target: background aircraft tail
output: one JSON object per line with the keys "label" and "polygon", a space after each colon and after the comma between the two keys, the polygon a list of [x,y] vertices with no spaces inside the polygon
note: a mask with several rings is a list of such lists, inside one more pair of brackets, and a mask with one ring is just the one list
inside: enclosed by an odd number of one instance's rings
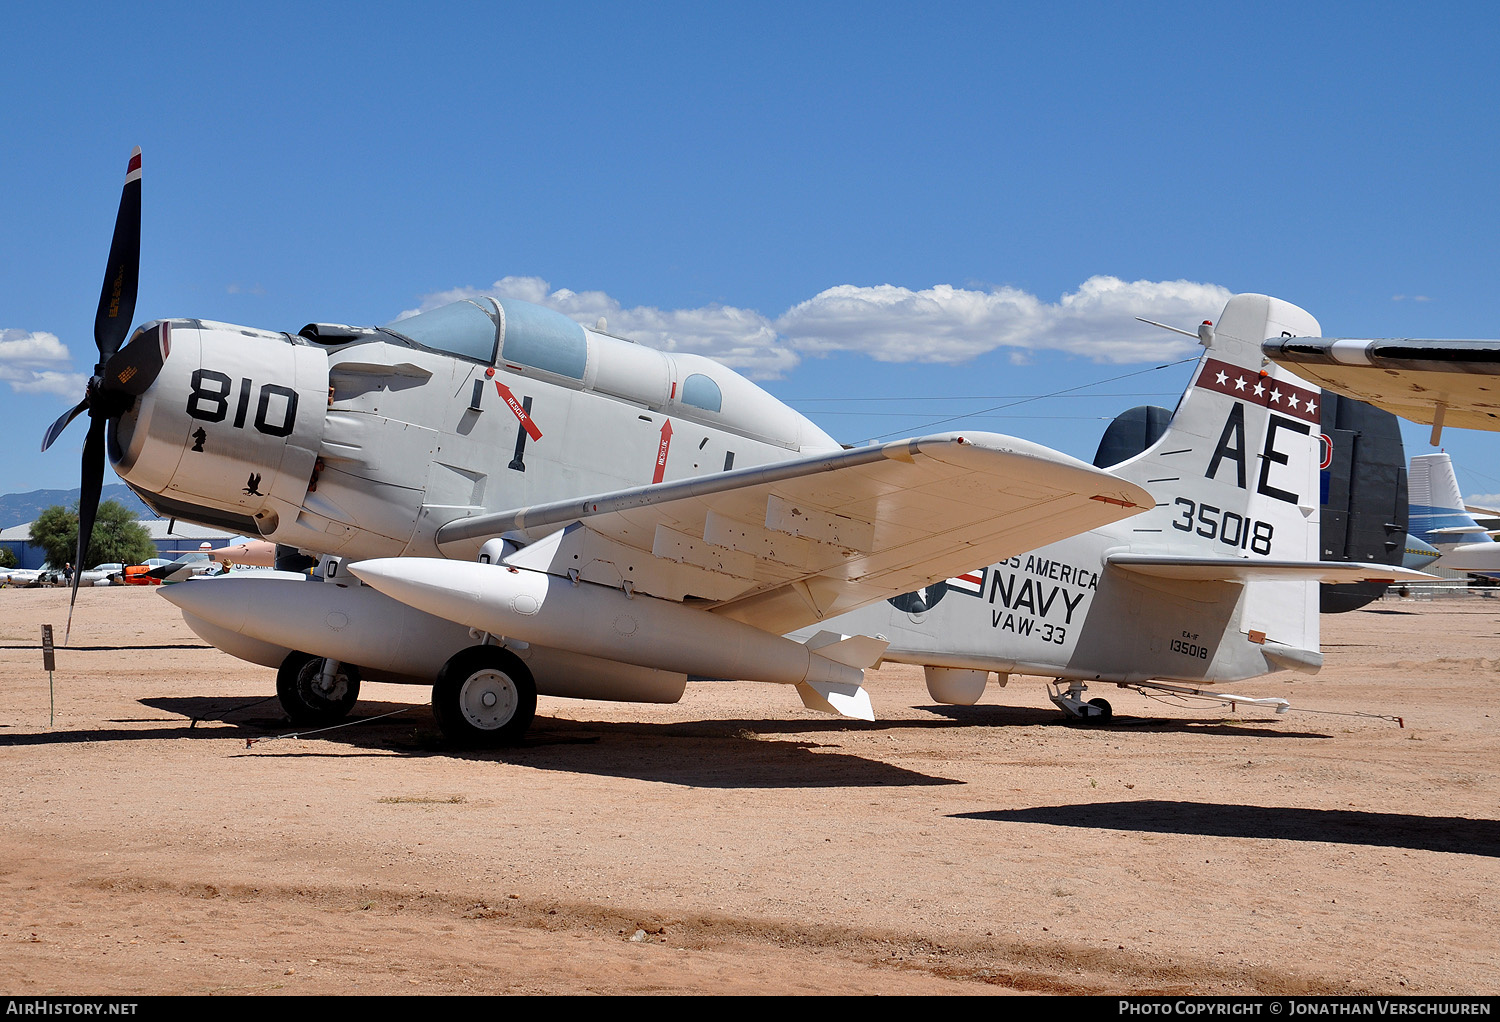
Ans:
{"label": "background aircraft tail", "polygon": [[1411,459],[1410,486],[1411,532],[1441,552],[1435,567],[1492,576],[1500,574],[1500,546],[1466,509],[1449,455],[1444,452],[1417,456]]}
{"label": "background aircraft tail", "polygon": [[[1372,405],[1325,391],[1321,417],[1323,436],[1321,484],[1321,554],[1323,561],[1352,561],[1397,565],[1405,563],[1408,516],[1408,479],[1398,417]],[[1387,587],[1384,583],[1324,584],[1321,588],[1321,608],[1324,613],[1339,613],[1357,609],[1382,596]]]}
{"label": "background aircraft tail", "polygon": [[1450,457],[1446,452],[1414,456],[1411,460],[1410,485],[1411,533],[1442,551],[1462,543],[1494,543],[1492,539],[1466,510]]}

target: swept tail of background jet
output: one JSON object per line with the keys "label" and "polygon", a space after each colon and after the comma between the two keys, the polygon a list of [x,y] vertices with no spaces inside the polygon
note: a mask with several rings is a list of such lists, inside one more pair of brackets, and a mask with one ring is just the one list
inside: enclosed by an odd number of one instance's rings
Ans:
{"label": "swept tail of background jet", "polygon": [[1444,452],[1415,456],[1411,459],[1410,480],[1410,502],[1411,530],[1416,537],[1432,545],[1441,555],[1435,566],[1451,570],[1486,574],[1500,573],[1500,546],[1466,509],[1449,455]]}

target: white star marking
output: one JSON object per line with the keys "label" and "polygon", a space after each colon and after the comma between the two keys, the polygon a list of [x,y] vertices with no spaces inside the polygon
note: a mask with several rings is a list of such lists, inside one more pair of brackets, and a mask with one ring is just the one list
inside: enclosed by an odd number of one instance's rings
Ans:
{"label": "white star marking", "polygon": [[1294,394],[1288,397],[1288,403],[1293,409],[1298,408],[1299,400]]}
{"label": "white star marking", "polygon": [[1246,380],[1242,376],[1236,379],[1236,389],[1242,391],[1246,388]]}
{"label": "white star marking", "polygon": [[1261,396],[1264,392],[1264,386],[1258,381],[1253,389],[1253,393],[1257,396]]}
{"label": "white star marking", "polygon": [[1278,403],[1280,402],[1281,392],[1277,389],[1273,389],[1270,396],[1272,401]]}
{"label": "white star marking", "polygon": [[1227,380],[1227,374],[1221,371],[1217,375],[1216,382],[1221,386],[1225,384]]}
{"label": "white star marking", "polygon": [[1317,403],[1309,398],[1305,406],[1305,410],[1307,414],[1311,415],[1315,413],[1317,409]]}

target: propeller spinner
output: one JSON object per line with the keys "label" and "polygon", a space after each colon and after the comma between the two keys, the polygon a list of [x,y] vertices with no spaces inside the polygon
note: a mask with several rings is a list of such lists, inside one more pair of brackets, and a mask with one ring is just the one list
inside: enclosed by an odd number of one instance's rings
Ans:
{"label": "propeller spinner", "polygon": [[130,156],[93,330],[99,358],[82,400],[48,427],[41,448],[46,451],[74,418],[86,410],[91,418],[82,454],[79,534],[65,644],[71,627],[71,619],[85,559],[91,539],[103,482],[107,422],[129,408],[135,397],[146,390],[162,367],[162,354],[158,337],[143,337],[139,343],[122,346],[129,332],[137,300],[141,218],[141,150],[137,146]]}

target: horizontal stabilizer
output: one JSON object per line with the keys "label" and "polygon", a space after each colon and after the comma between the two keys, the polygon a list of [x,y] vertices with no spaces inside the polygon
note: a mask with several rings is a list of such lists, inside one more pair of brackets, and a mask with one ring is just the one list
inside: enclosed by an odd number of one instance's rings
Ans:
{"label": "horizontal stabilizer", "polygon": [[817,682],[804,682],[795,686],[805,706],[814,710],[869,721],[875,720],[872,706],[868,694],[861,686],[841,683]]}
{"label": "horizontal stabilizer", "polygon": [[1480,534],[1491,534],[1491,531],[1480,525],[1476,524],[1471,526],[1459,526],[1430,529],[1426,530],[1427,535],[1457,535]]}
{"label": "horizontal stabilizer", "polygon": [[1116,553],[1107,557],[1107,564],[1125,571],[1158,577],[1194,581],[1248,582],[1253,581],[1312,581],[1336,583],[1367,582],[1425,582],[1435,580],[1436,576],[1388,564],[1332,561],[1296,561],[1238,558],[1211,558],[1167,555]]}
{"label": "horizontal stabilizer", "polygon": [[1307,674],[1317,674],[1322,667],[1324,658],[1321,651],[1304,649],[1270,641],[1266,641],[1262,646],[1262,654],[1272,668],[1279,668]]}

